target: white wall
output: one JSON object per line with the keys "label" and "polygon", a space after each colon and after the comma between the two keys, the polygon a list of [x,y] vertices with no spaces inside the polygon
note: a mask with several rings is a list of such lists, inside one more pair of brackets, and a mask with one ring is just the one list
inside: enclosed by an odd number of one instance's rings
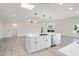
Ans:
{"label": "white wall", "polygon": [[1,19],[0,22],[0,40],[3,36],[3,23]]}
{"label": "white wall", "polygon": [[13,29],[11,28],[13,28],[12,25],[12,24],[16,23],[14,24],[18,24],[17,31],[18,36],[25,36],[27,32],[28,33],[32,32],[36,33],[40,33],[42,25],[44,28],[44,32],[48,31],[47,30],[47,26],[43,24],[31,23],[33,24],[29,23],[25,23],[22,21],[5,21],[3,26],[4,30],[3,29],[4,34],[3,32],[4,37],[11,37],[12,35],[12,33]]}
{"label": "white wall", "polygon": [[[35,24],[34,22],[32,25],[31,23],[24,23],[23,21],[5,21],[3,25],[3,37],[11,37],[12,36],[12,30],[14,30],[12,29],[12,25],[14,23],[18,24],[18,27],[17,27],[17,34],[18,34],[18,36],[25,36],[26,33],[28,33],[28,32],[40,33],[41,27],[44,26],[45,32],[47,31],[47,25],[44,25],[44,24]],[[55,29],[55,32],[57,32],[57,33],[61,33],[62,35],[66,35],[66,36],[74,36],[74,37],[79,37],[79,34],[75,34],[73,33],[73,26],[74,24],[79,24],[79,17],[71,17],[71,18],[67,18],[62,20],[57,20],[55,24],[56,24],[56,29]],[[0,25],[1,28],[1,25]],[[1,23],[0,23],[1,24]],[[0,31],[1,31],[1,30]]]}
{"label": "white wall", "polygon": [[79,34],[74,34],[73,32],[73,28],[74,24],[79,24],[79,17],[73,17],[69,18],[61,20],[57,20],[56,23],[56,28],[55,32],[61,33],[63,35],[75,37],[79,37]]}
{"label": "white wall", "polygon": [[5,20],[3,23],[3,37],[11,37],[11,34],[12,36],[10,29],[11,31],[11,26],[10,28],[11,24],[10,26]]}

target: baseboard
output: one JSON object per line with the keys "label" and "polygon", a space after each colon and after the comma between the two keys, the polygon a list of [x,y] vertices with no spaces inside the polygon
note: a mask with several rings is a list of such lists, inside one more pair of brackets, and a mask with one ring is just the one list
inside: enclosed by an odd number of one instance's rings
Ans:
{"label": "baseboard", "polygon": [[1,36],[0,41],[2,38]]}
{"label": "baseboard", "polygon": [[61,34],[61,36],[63,36],[75,38],[79,38],[79,36],[75,34],[70,35],[68,34]]}
{"label": "baseboard", "polygon": [[[11,38],[13,37],[11,36],[9,37],[2,37],[0,40],[2,39]],[[20,38],[21,37],[27,37],[25,36],[16,36]]]}

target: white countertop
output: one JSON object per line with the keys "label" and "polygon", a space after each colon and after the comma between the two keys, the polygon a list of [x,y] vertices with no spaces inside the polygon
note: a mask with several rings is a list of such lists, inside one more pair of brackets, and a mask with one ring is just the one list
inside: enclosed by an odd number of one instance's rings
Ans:
{"label": "white countertop", "polygon": [[[27,33],[26,36],[31,37],[36,37],[40,35],[41,33]],[[46,32],[48,33],[42,33],[44,34],[53,35],[58,34],[60,33],[50,33]]]}
{"label": "white countertop", "polygon": [[79,42],[79,41],[75,41],[77,42],[74,42],[70,44],[69,45],[64,47],[58,50],[60,51],[60,52],[68,56],[79,56],[79,44],[76,43]]}
{"label": "white countertop", "polygon": [[26,36],[31,37],[35,37],[39,36],[39,33],[27,33]]}

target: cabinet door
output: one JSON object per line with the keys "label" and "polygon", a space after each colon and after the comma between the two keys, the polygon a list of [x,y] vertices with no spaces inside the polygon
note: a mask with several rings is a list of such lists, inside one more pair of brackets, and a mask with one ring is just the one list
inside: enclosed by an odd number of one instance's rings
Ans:
{"label": "cabinet door", "polygon": [[46,45],[45,44],[45,36],[41,36],[40,39],[40,49],[44,49]]}
{"label": "cabinet door", "polygon": [[52,46],[51,45],[51,36],[47,36],[45,39],[45,48]]}
{"label": "cabinet door", "polygon": [[61,37],[57,38],[56,39],[56,45],[59,44],[61,44]]}
{"label": "cabinet door", "polygon": [[51,37],[47,35],[48,36],[42,36],[40,42],[41,40],[40,45],[41,49],[47,48],[51,46]]}
{"label": "cabinet door", "polygon": [[57,34],[53,36],[53,44],[57,44],[56,45],[61,43],[61,35],[59,34]]}
{"label": "cabinet door", "polygon": [[52,45],[56,44],[56,35],[53,35],[52,38]]}
{"label": "cabinet door", "polygon": [[40,50],[38,49],[39,45],[39,40],[36,36],[35,38],[32,38],[31,41],[31,52],[34,52]]}

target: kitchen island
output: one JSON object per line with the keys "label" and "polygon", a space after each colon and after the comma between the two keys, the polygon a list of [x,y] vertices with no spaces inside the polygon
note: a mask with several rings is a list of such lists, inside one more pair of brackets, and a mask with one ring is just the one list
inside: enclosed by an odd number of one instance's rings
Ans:
{"label": "kitchen island", "polygon": [[[53,43],[60,44],[61,43],[61,39],[58,37],[57,39],[56,34],[58,33],[47,33],[43,34],[33,33],[27,33],[26,36],[26,47],[29,53],[32,53],[40,50],[45,49],[51,46],[52,40],[54,40]],[[58,40],[58,41],[55,40],[59,39]]]}

